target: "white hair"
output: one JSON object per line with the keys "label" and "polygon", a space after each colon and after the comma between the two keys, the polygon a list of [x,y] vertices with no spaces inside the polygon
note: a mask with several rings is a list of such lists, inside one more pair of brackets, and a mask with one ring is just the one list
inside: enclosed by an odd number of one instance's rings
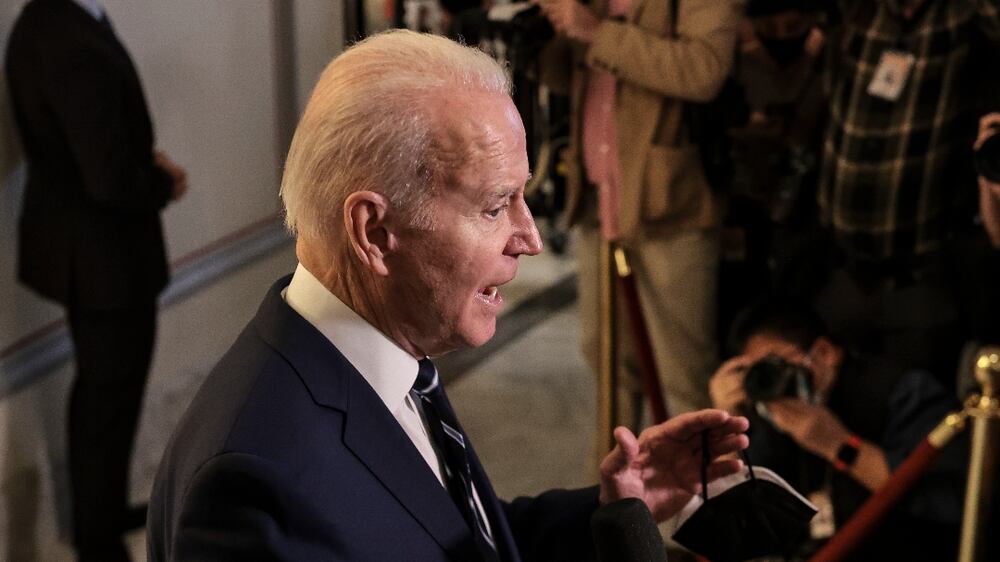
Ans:
{"label": "white hair", "polygon": [[325,238],[342,223],[342,208],[349,193],[368,189],[387,196],[394,210],[401,210],[415,227],[429,225],[428,202],[441,171],[438,155],[434,154],[434,116],[427,103],[432,97],[463,96],[472,89],[510,96],[510,80],[502,66],[483,52],[441,37],[404,30],[393,30],[368,37],[334,58],[321,75],[296,130],[287,157],[280,193],[285,207],[286,224],[291,232]]}

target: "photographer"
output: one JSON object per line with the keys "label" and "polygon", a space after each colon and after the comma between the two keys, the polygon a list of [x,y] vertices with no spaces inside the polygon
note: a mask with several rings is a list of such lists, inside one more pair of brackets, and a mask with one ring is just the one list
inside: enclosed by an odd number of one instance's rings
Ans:
{"label": "photographer", "polygon": [[977,163],[979,170],[979,209],[984,228],[994,248],[1000,249],[1000,137],[995,137],[1000,124],[1000,112],[986,114],[980,119],[978,136],[974,145],[977,155]]}
{"label": "photographer", "polygon": [[[716,408],[747,414],[750,419],[751,457],[753,462],[771,468],[820,507],[820,514],[813,520],[812,540],[801,547],[806,554],[835,532],[890,475],[928,433],[957,404],[927,372],[902,370],[886,359],[855,355],[836,343],[817,316],[807,308],[773,300],[761,302],[743,311],[733,325],[731,344],[741,354],[722,364],[710,381],[710,393]],[[948,450],[856,553],[856,560],[907,559],[901,552],[913,548],[919,560],[943,560],[953,556],[962,492],[963,454],[954,448]]]}

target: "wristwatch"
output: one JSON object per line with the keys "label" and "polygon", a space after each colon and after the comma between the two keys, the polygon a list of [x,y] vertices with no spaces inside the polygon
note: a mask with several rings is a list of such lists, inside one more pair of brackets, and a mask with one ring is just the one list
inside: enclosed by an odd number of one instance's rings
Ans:
{"label": "wristwatch", "polygon": [[857,435],[851,434],[840,446],[833,461],[834,468],[841,472],[845,472],[854,464],[858,457],[861,440]]}

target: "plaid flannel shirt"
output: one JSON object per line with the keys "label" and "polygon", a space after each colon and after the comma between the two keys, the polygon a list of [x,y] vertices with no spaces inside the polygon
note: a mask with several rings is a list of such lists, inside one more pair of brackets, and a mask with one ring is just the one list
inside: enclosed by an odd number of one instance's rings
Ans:
{"label": "plaid flannel shirt", "polygon": [[[1000,0],[927,0],[909,21],[900,16],[899,0],[841,0],[841,31],[832,38],[828,82],[831,115],[824,146],[818,197],[822,221],[832,227],[840,245],[851,259],[874,261],[912,257],[937,248],[964,204],[974,205],[975,183],[971,145],[974,140],[978,115],[973,114],[977,79],[1000,72],[997,58],[970,58],[975,43],[977,55],[1000,41]],[[916,58],[908,79],[897,101],[887,101],[866,92],[883,53],[889,49],[909,53]]]}

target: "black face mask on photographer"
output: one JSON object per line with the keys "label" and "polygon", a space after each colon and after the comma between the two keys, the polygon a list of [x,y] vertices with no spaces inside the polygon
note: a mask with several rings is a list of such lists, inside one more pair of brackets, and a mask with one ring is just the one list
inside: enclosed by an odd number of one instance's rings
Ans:
{"label": "black face mask on photographer", "polygon": [[801,58],[804,52],[804,47],[809,35],[808,31],[799,36],[776,38],[772,38],[762,37],[758,35],[758,39],[769,55],[779,67],[787,67]]}

